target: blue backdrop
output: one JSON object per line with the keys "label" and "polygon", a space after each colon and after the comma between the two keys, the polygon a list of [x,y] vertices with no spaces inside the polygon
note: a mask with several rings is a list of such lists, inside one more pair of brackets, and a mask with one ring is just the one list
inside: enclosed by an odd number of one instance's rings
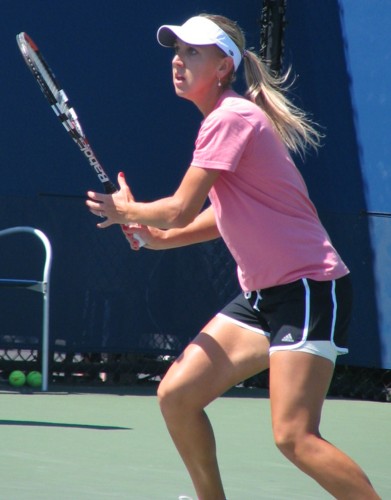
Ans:
{"label": "blue backdrop", "polygon": [[[168,1],[152,2],[117,0],[67,0],[1,0],[0,36],[2,48],[0,168],[4,178],[0,186],[1,228],[17,225],[31,225],[42,229],[51,240],[54,252],[51,304],[51,348],[71,352],[92,351],[179,352],[205,321],[238,291],[233,262],[220,242],[166,252],[131,252],[116,227],[100,232],[95,227],[96,220],[84,208],[85,191],[100,188],[85,160],[59,124],[21,58],[14,38],[22,30],[35,39],[75,106],[87,134],[100,160],[113,178],[122,169],[137,198],[146,201],[172,193],[188,165],[201,116],[191,104],[177,99],[171,85],[170,52],[156,43],[156,28],[163,23],[180,23],[191,15],[208,10],[235,18],[246,31],[249,47],[259,48],[261,0]],[[389,94],[391,70],[387,64],[390,48],[388,30],[391,18],[391,8],[381,1],[374,9],[371,0],[288,0],[285,60],[298,76],[293,90],[297,103],[313,113],[314,119],[323,125],[327,138],[320,153],[309,157],[301,167],[318,210],[338,249],[352,270],[356,298],[352,328],[351,353],[340,361],[359,366],[391,367],[390,314],[390,218],[367,215],[372,211],[389,213],[390,149],[383,132],[389,128],[390,105]],[[35,295],[0,290],[1,345],[31,345],[39,339],[40,322]],[[1,243],[0,277],[39,273],[40,247],[19,238]]]}

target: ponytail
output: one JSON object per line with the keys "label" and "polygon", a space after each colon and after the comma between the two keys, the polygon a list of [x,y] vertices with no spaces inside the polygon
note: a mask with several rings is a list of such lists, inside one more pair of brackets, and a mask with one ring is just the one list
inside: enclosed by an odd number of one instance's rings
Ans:
{"label": "ponytail", "polygon": [[[244,70],[247,87],[246,97],[260,107],[269,118],[288,149],[303,156],[309,147],[317,150],[320,146],[323,135],[316,129],[316,125],[307,117],[306,113],[292,103],[286,95],[289,88],[287,83],[290,71],[280,77],[273,76],[263,62],[253,51],[245,50],[246,43],[244,33],[236,23],[223,16],[207,14],[202,14],[220,27],[235,43],[243,55]],[[225,86],[230,86],[234,81],[236,76],[233,71],[227,81],[223,82]]]}
{"label": "ponytail", "polygon": [[287,83],[290,71],[280,77],[276,77],[271,74],[265,65],[254,52],[247,50],[243,59],[247,88],[246,97],[260,107],[270,119],[286,146],[292,151],[299,154],[304,155],[308,148],[314,148],[316,151],[320,146],[322,137],[321,133],[317,131],[314,125],[303,111],[292,103],[285,94],[289,87]]}

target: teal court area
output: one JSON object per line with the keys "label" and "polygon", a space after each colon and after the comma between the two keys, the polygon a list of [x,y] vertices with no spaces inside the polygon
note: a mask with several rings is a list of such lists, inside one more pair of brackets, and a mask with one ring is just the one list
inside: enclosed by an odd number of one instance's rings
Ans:
{"label": "teal court area", "polygon": [[[97,389],[65,390],[27,393],[5,390],[0,393],[0,452],[1,500],[176,500],[181,494],[196,498],[190,481],[169,437],[159,410],[156,395],[156,385],[120,388],[98,393]],[[236,388],[208,406],[207,411],[214,426],[223,478],[229,500],[306,500],[331,498],[311,480],[295,469],[276,449],[272,440],[268,393],[260,389]],[[384,403],[337,399],[327,399],[321,428],[324,437],[348,453],[365,469],[383,499],[391,499],[391,485],[390,468],[391,405]]]}

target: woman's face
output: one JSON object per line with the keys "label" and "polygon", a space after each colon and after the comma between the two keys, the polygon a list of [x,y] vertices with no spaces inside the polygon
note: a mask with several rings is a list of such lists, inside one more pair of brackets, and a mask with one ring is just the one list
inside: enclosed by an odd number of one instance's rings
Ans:
{"label": "woman's face", "polygon": [[219,89],[218,84],[219,78],[221,78],[226,74],[225,67],[230,65],[229,61],[231,58],[225,57],[217,47],[213,45],[202,46],[194,45],[190,45],[178,39],[174,46],[175,54],[172,62],[174,87],[178,96],[191,100],[202,110],[203,103],[209,101],[214,98]]}

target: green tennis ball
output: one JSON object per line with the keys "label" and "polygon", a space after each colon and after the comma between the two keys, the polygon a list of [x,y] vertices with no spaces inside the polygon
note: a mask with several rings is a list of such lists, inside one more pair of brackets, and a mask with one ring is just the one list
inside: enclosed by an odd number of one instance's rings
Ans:
{"label": "green tennis ball", "polygon": [[36,371],[31,371],[33,372],[28,373],[26,381],[29,386],[35,388],[40,387],[42,383],[42,376],[40,372]]}
{"label": "green tennis ball", "polygon": [[24,385],[26,381],[26,377],[24,373],[22,371],[18,370],[13,370],[9,376],[9,382],[11,386],[16,387],[20,387]]}

